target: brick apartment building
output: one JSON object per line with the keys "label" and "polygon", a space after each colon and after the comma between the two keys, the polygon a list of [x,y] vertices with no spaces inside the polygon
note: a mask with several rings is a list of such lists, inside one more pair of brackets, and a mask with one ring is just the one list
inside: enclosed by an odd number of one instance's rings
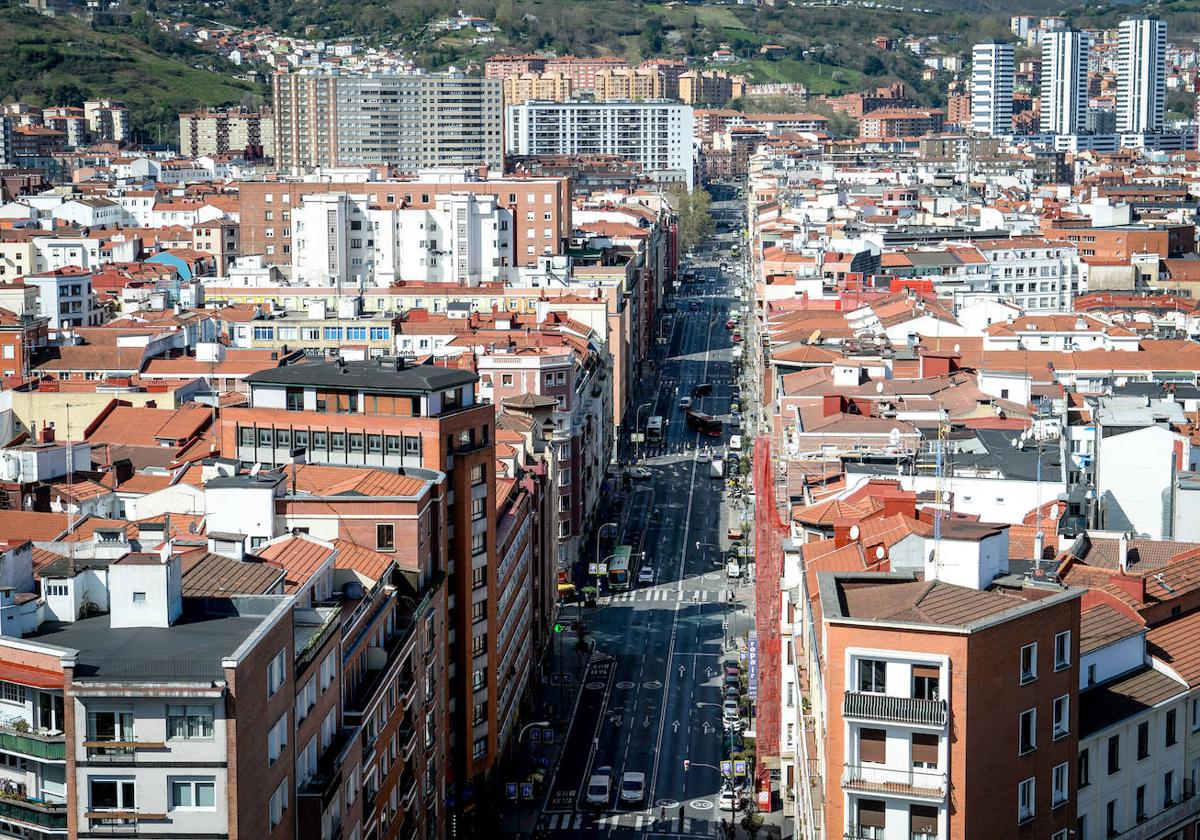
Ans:
{"label": "brick apartment building", "polygon": [[[458,608],[450,610],[446,639],[447,661],[454,674],[450,682],[452,752],[447,793],[468,813],[475,804],[467,792],[477,790],[500,750],[497,716],[504,675],[496,666],[499,634],[507,617],[498,614],[494,408],[475,399],[476,373],[388,358],[366,362],[312,363],[265,371],[249,376],[250,406],[225,409],[219,433],[223,451],[246,463],[284,464],[291,460],[294,448],[303,448],[309,463],[414,468],[442,472],[447,495],[455,500],[447,508],[444,521],[432,522],[433,532],[448,530],[451,534],[443,568],[451,570],[448,591]],[[449,643],[451,632],[458,642]]]}

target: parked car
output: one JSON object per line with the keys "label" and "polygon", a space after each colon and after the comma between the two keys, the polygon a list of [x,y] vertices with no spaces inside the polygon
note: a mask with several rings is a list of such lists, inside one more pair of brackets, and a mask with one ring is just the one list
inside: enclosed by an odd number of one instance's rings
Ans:
{"label": "parked car", "polygon": [[590,807],[597,808],[607,808],[611,801],[611,792],[612,770],[610,766],[598,767],[589,780],[585,795],[585,804]]}
{"label": "parked car", "polygon": [[647,480],[652,478],[652,472],[647,468],[635,466],[627,469],[626,471],[626,475],[634,479],[641,480]]}

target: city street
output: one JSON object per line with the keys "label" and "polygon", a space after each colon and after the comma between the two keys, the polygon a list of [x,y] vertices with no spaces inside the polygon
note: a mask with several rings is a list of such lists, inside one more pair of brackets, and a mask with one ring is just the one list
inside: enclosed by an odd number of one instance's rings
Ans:
{"label": "city street", "polygon": [[[738,306],[732,276],[714,264],[700,263],[692,267],[701,278],[682,285],[674,312],[663,311],[662,335],[669,337],[657,382],[649,382],[630,408],[620,456],[632,459],[637,448],[628,439],[640,407],[640,429],[653,415],[664,418],[663,440],[641,446],[642,463],[652,477],[626,484],[615,524],[601,528],[600,560],[618,544],[632,547],[634,573],[649,563],[654,569],[654,581],[602,597],[598,608],[564,611],[564,620],[584,619],[596,644],[563,752],[564,758],[546,798],[545,823],[555,835],[588,837],[637,833],[656,837],[715,836],[730,812],[717,810],[724,739],[730,738],[722,726],[722,660],[740,658],[733,640],[744,638],[751,625],[748,568],[735,580],[726,573],[727,528],[741,526],[741,508],[732,507],[725,496],[725,479],[711,477],[707,453],[722,453],[733,431],[729,427],[733,343],[725,322],[732,307]],[[728,421],[723,437],[703,436],[688,427],[679,401],[702,383],[711,384],[711,393],[694,396],[695,408]],[[612,767],[613,789],[608,808],[588,809],[583,800],[589,777],[601,767]],[[616,796],[625,772],[645,773],[646,796],[642,804],[622,806]],[[713,207],[731,222],[731,234],[741,229],[732,201]]]}

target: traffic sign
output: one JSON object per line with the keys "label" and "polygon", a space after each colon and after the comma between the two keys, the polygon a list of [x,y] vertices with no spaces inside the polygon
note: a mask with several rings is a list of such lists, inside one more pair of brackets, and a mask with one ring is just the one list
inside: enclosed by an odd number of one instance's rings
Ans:
{"label": "traffic sign", "polygon": [[607,575],[608,567],[606,563],[599,563],[598,566],[597,575]]}
{"label": "traffic sign", "polygon": [[518,783],[507,783],[505,786],[506,797],[513,800],[516,800],[518,796]]}
{"label": "traffic sign", "polygon": [[544,728],[542,731],[542,739],[544,743],[549,744],[554,743],[554,730],[551,728]]}
{"label": "traffic sign", "polygon": [[722,775],[733,775],[733,762],[728,760],[724,760],[720,762],[720,771]]}
{"label": "traffic sign", "polygon": [[745,776],[747,773],[747,762],[744,760],[738,760],[733,762],[734,766],[734,774],[738,776]]}
{"label": "traffic sign", "polygon": [[595,575],[599,574],[598,567],[599,569],[599,564],[591,561],[588,565],[588,575]]}
{"label": "traffic sign", "polygon": [[534,798],[533,787],[534,787],[532,783],[521,783],[521,798],[525,800],[531,800]]}

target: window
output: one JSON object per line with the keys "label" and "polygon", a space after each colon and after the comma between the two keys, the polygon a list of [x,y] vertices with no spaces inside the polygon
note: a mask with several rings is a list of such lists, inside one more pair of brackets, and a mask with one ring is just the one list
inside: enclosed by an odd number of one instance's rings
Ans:
{"label": "window", "polygon": [[913,665],[913,697],[919,699],[935,700],[939,699],[939,688],[940,678],[939,669],[935,666]]}
{"label": "window", "polygon": [[309,679],[298,693],[296,699],[296,713],[297,723],[303,720],[316,703],[316,682],[315,677]]}
{"label": "window", "polygon": [[308,742],[297,758],[296,772],[298,788],[302,787],[309,779],[316,774],[318,758],[317,740],[314,735]]}
{"label": "window", "polygon": [[320,680],[322,693],[327,690],[333,681],[335,676],[335,652],[330,652],[323,660],[320,667]]}
{"label": "window", "polygon": [[1107,744],[1107,774],[1112,775],[1120,771],[1120,735],[1114,735],[1109,737]]}
{"label": "window", "polygon": [[1019,723],[1019,754],[1025,754],[1036,749],[1036,709],[1030,709],[1021,713]]}
{"label": "window", "polygon": [[1065,803],[1068,797],[1068,764],[1065,762],[1054,767],[1052,771],[1052,807],[1057,807]]}
{"label": "window", "polygon": [[859,731],[859,763],[886,764],[886,731],[882,729],[864,728]]}
{"label": "window", "polygon": [[135,784],[132,779],[112,779],[92,778],[90,786],[90,808],[95,811],[113,810],[118,811],[136,811],[136,801]]}
{"label": "window", "polygon": [[213,726],[214,714],[212,706],[200,705],[167,705],[167,725],[168,739],[211,739],[213,735]]}
{"label": "window", "polygon": [[913,733],[911,741],[911,756],[913,767],[927,769],[937,769],[939,762],[938,736],[930,733]]}
{"label": "window", "polygon": [[186,809],[191,810],[215,810],[215,782],[211,780],[192,780],[171,780],[170,785],[170,810]]}
{"label": "window", "polygon": [[1087,666],[1086,685],[1090,687],[1096,683],[1097,679],[1096,680],[1097,667],[1095,663],[1092,663]]}
{"label": "window", "polygon": [[272,727],[268,734],[268,764],[272,766],[282,753],[287,744],[288,728],[288,717],[285,711]]}
{"label": "window", "polygon": [[471,500],[471,516],[472,520],[478,520],[483,519],[486,514],[486,498],[476,498]]}
{"label": "window", "polygon": [[1146,807],[1146,785],[1142,784],[1137,787],[1135,791],[1135,820],[1142,821],[1147,818]]}
{"label": "window", "polygon": [[477,760],[481,759],[487,755],[487,740],[485,738],[476,740],[473,745],[473,758]]}
{"label": "window", "polygon": [[1149,722],[1142,722],[1137,726],[1136,741],[1136,757],[1138,761],[1146,759],[1149,754]]}
{"label": "window", "polygon": [[321,751],[327,749],[332,742],[337,728],[337,709],[330,709],[325,717],[322,721],[320,736],[321,736]]}
{"label": "window", "polygon": [[1037,675],[1036,669],[1037,643],[1032,643],[1021,648],[1020,657],[1020,683],[1025,684],[1035,680]]}
{"label": "window", "polygon": [[1035,786],[1035,778],[1029,778],[1020,782],[1018,786],[1018,823],[1023,823],[1033,818],[1035,804],[1034,800]]}
{"label": "window", "polygon": [[1165,771],[1163,778],[1163,796],[1162,805],[1163,809],[1168,808],[1174,804],[1174,782],[1173,771]]}
{"label": "window", "polygon": [[886,661],[864,659],[859,661],[859,691],[866,693],[886,693]]}
{"label": "window", "polygon": [[1077,762],[1077,774],[1079,779],[1078,784],[1080,788],[1087,787],[1090,783],[1090,759],[1089,750],[1085,748],[1079,751]]}
{"label": "window", "polygon": [[920,805],[911,805],[909,810],[910,834],[911,840],[932,840],[938,836],[938,810],[936,806]]}
{"label": "window", "polygon": [[1052,738],[1056,740],[1063,737],[1069,733],[1069,695],[1064,695],[1055,699],[1053,703],[1053,725]]}
{"label": "window", "polygon": [[886,804],[880,800],[873,800],[859,799],[857,803],[857,815],[858,837],[879,840],[884,837],[886,814]]}
{"label": "window", "polygon": [[383,551],[395,551],[394,530],[394,525],[390,523],[379,523],[377,526],[377,549]]}
{"label": "window", "polygon": [[479,555],[485,553],[487,549],[486,531],[481,533],[472,534],[472,555]]}
{"label": "window", "polygon": [[472,604],[472,623],[484,621],[487,619],[487,601],[480,601]]}
{"label": "window", "polygon": [[1063,669],[1069,667],[1071,660],[1071,631],[1064,631],[1056,634],[1054,643],[1055,647],[1054,666],[1054,670],[1058,671]]}
{"label": "window", "polygon": [[20,704],[25,704],[26,690],[22,685],[10,682],[0,682],[0,699],[7,703]]}
{"label": "window", "polygon": [[1106,835],[1110,837],[1118,833],[1117,824],[1118,817],[1117,804],[1117,800],[1110,800],[1106,806]]}
{"label": "window", "polygon": [[288,781],[286,777],[272,794],[269,804],[269,827],[272,829],[278,825],[282,820],[283,815],[286,811],[288,806]]}
{"label": "window", "polygon": [[1168,748],[1177,743],[1176,725],[1177,713],[1175,709],[1170,709],[1166,711],[1164,727],[1164,747]]}
{"label": "window", "polygon": [[268,666],[267,675],[267,690],[268,698],[273,697],[283,684],[286,673],[286,650],[281,650],[277,654],[271,661]]}
{"label": "window", "polygon": [[1200,697],[1192,698],[1192,731],[1195,732],[1200,731]]}

